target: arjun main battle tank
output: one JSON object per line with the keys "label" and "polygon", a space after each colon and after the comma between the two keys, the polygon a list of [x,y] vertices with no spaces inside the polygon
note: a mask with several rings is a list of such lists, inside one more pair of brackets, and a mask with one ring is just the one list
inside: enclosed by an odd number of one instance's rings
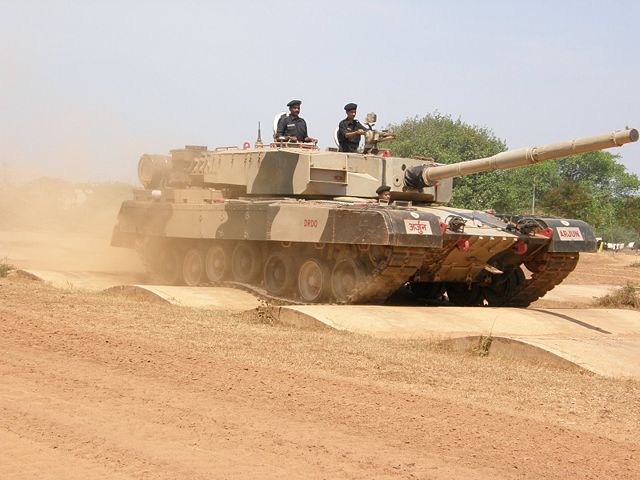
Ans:
{"label": "arjun main battle tank", "polygon": [[[134,199],[123,202],[110,244],[137,249],[157,283],[190,285],[217,284],[234,285],[286,301],[305,303],[382,303],[401,287],[424,299],[445,297],[456,305],[527,306],[561,282],[576,266],[580,252],[596,251],[593,228],[581,220],[531,216],[509,217],[445,206],[452,196],[452,178],[491,170],[514,168],[561,157],[623,145],[638,140],[638,130],[628,129],[555,144],[503,152],[491,157],[441,166],[429,159],[401,158],[379,153],[374,144],[386,136],[369,133],[367,154],[321,151],[314,145],[293,144],[247,145],[243,148],[187,146],[164,155],[142,155],[137,168],[144,189],[134,190]],[[391,198],[387,203],[376,200],[376,188],[382,185],[391,186]]]}

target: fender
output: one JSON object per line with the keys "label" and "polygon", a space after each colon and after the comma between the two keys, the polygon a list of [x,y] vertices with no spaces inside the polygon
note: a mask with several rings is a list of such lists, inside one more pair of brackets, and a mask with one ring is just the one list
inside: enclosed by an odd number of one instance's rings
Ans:
{"label": "fender", "polygon": [[595,234],[591,226],[584,221],[573,219],[543,218],[538,217],[534,218],[543,225],[551,229],[553,233],[548,250],[550,252],[596,252],[596,241]]}

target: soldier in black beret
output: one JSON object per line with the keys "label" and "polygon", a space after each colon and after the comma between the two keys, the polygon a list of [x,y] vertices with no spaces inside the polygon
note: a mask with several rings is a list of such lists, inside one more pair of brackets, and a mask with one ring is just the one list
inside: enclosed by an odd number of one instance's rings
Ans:
{"label": "soldier in black beret", "polygon": [[289,108],[289,115],[284,115],[279,119],[276,134],[276,140],[292,142],[317,142],[317,140],[308,136],[306,123],[304,119],[299,116],[301,101],[299,100],[292,100],[286,104]]}
{"label": "soldier in black beret", "polygon": [[366,129],[359,121],[355,119],[357,109],[357,105],[354,103],[349,103],[345,105],[344,110],[346,111],[347,117],[338,124],[338,132],[339,152],[356,153],[359,145],[361,136],[365,134]]}
{"label": "soldier in black beret", "polygon": [[376,194],[378,195],[378,199],[381,200],[388,202],[390,199],[390,192],[391,188],[390,187],[386,185],[382,185],[376,189]]}

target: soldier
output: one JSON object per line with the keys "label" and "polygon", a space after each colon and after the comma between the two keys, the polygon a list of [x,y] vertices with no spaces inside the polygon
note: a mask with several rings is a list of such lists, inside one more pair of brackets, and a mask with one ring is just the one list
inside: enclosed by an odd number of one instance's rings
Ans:
{"label": "soldier", "polygon": [[276,134],[276,140],[294,142],[312,142],[316,144],[317,140],[307,135],[307,126],[305,120],[299,116],[301,101],[299,100],[292,100],[287,104],[290,114],[282,117],[279,119]]}
{"label": "soldier", "polygon": [[382,185],[376,189],[376,193],[378,196],[378,200],[389,203],[390,198],[391,194],[390,193],[391,188],[390,187],[386,185]]}
{"label": "soldier", "polygon": [[354,103],[349,103],[343,107],[346,112],[347,117],[338,124],[338,132],[339,152],[356,153],[358,148],[361,136],[365,134],[366,130],[364,126],[359,121],[355,119],[357,109],[357,105]]}

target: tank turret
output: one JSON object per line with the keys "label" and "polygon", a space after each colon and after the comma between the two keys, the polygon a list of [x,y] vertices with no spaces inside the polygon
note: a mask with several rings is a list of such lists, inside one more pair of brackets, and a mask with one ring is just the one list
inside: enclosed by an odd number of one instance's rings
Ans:
{"label": "tank turret", "polygon": [[387,140],[392,134],[370,132],[366,144],[372,153],[348,154],[330,151],[320,151],[315,145],[297,144],[275,144],[253,148],[220,147],[210,150],[202,146],[188,146],[183,149],[172,150],[170,158],[158,155],[142,155],[138,169],[141,182],[148,189],[164,186],[177,188],[204,187],[222,191],[225,197],[254,196],[313,198],[328,198],[343,197],[374,198],[376,189],[381,185],[390,185],[393,199],[409,201],[447,203],[452,195],[452,178],[493,170],[515,168],[567,156],[619,146],[638,140],[638,131],[633,128],[604,134],[586,137],[560,143],[502,152],[490,157],[444,165],[422,158],[400,158],[375,154],[377,142]]}

